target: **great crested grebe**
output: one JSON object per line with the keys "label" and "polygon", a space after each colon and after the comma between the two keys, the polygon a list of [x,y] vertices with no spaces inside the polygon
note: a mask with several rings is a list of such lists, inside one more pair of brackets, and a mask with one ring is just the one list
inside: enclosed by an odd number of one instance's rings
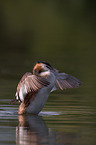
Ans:
{"label": "great crested grebe", "polygon": [[[18,114],[22,114],[27,113],[37,114],[41,111],[45,104],[48,98],[49,94],[53,91],[57,90],[59,88],[62,90],[68,88],[75,88],[79,87],[82,83],[81,81],[76,78],[65,73],[60,73],[57,69],[53,68],[50,64],[44,61],[38,61],[34,67],[33,70],[33,74],[29,72],[25,73],[21,79],[17,87],[16,97],[15,101],[18,101],[22,103],[20,104]],[[13,100],[12,102],[14,102]]]}

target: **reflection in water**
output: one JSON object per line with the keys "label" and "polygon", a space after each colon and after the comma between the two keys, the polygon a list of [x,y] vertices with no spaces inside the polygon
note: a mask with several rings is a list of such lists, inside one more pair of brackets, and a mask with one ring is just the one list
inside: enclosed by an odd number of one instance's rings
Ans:
{"label": "reflection in water", "polygon": [[[79,136],[74,133],[68,133],[64,132],[64,130],[60,132],[56,131],[53,131],[54,126],[53,124],[53,127],[52,128],[48,128],[42,118],[42,117],[34,115],[20,115],[19,118],[19,125],[20,126],[16,127],[16,144],[19,145],[23,144],[28,145],[32,144],[37,145],[43,144],[52,145],[57,145],[55,144],[62,145],[68,145],[68,144],[72,145],[76,143],[76,140],[78,137]],[[54,120],[54,125],[56,122]]]}
{"label": "reflection in water", "polygon": [[16,127],[16,140],[17,144],[25,144],[27,145],[32,144],[36,145],[35,144],[37,145],[43,143],[41,144],[45,143],[43,144],[47,143],[48,145],[48,138],[49,134],[50,134],[48,129],[42,118],[42,117],[34,115],[30,116],[30,115],[25,116],[25,115],[22,116],[21,114],[19,117],[19,122],[20,122],[18,127]]}

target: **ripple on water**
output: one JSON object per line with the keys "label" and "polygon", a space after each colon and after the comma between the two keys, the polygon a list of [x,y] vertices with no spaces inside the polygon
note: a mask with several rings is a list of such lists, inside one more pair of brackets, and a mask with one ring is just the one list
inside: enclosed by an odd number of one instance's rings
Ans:
{"label": "ripple on water", "polygon": [[[10,117],[11,119],[11,117],[15,118],[13,117],[18,116],[18,105],[11,105],[8,103],[12,100],[8,99],[0,99],[0,102],[2,102],[0,106],[0,120],[2,118],[6,118],[6,119]],[[39,114],[39,116],[48,116],[61,115],[62,113],[61,112],[49,111],[41,111]]]}
{"label": "ripple on water", "polygon": [[9,104],[10,100],[11,99],[0,99],[1,104],[0,107],[0,119],[16,119],[18,115],[18,105],[11,105]]}
{"label": "ripple on water", "polygon": [[63,114],[60,112],[48,111],[42,111],[38,114],[41,116],[50,116],[59,115]]}

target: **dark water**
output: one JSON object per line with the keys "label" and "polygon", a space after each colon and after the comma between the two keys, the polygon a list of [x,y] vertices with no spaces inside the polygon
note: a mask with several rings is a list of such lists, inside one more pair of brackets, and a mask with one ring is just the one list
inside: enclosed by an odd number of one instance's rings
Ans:
{"label": "dark water", "polygon": [[[27,66],[24,64],[17,63],[11,62],[9,57],[7,56],[6,55],[7,62],[6,62],[2,63],[6,66],[3,66],[7,69],[4,71],[2,66],[1,72],[0,85],[0,143],[1,145],[12,144],[12,145],[17,144],[25,144],[27,145],[32,144],[36,144],[59,145],[73,145],[90,144],[95,145],[96,135],[96,101],[94,88],[96,87],[94,85],[90,83],[89,79],[84,79],[84,74],[80,74],[84,72],[84,70],[80,72],[80,70],[72,69],[72,73],[77,75],[83,82],[82,86],[80,88],[74,89],[70,89],[62,91],[58,90],[52,93],[51,93],[45,106],[41,113],[37,116],[31,115],[22,115],[18,116],[18,110],[19,104],[11,105],[10,104],[11,98],[12,100],[15,96],[16,86],[18,82],[21,77],[21,73],[26,71],[27,70],[31,67],[31,63]],[[65,64],[67,65],[68,60],[66,58],[66,62]],[[59,68],[59,65],[56,65],[56,68]],[[15,59],[15,55],[13,52],[14,56],[14,60]],[[9,67],[5,64],[8,63]],[[63,67],[63,61],[62,66],[61,70]],[[55,62],[53,60],[54,64],[55,66]],[[79,69],[78,65],[77,66]]]}
{"label": "dark water", "polygon": [[[95,91],[96,85],[96,31],[96,18],[95,20],[96,12],[95,3],[81,1],[69,1],[71,2],[63,1],[24,1],[22,2],[8,2],[7,0],[5,4],[2,0],[0,7],[0,18],[1,22],[0,26],[1,30],[0,37],[0,145],[21,145],[25,144],[27,145],[31,144],[38,145],[42,144],[51,145],[96,145],[96,95]],[[69,89],[62,91],[58,90],[51,93],[45,106],[39,116],[29,115],[22,115],[18,116],[18,110],[19,104],[10,105],[10,101],[15,97],[15,93],[17,84],[22,76],[25,72],[29,71],[31,72],[34,65],[37,60],[44,60],[50,62],[52,66],[53,66],[63,72],[65,72],[75,76],[83,82],[82,87],[75,89]]]}

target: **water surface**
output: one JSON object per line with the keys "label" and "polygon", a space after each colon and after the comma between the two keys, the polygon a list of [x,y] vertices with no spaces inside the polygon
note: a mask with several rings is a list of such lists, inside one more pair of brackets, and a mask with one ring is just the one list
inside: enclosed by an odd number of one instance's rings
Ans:
{"label": "water surface", "polygon": [[[95,92],[96,85],[96,26],[96,14],[95,1],[92,3],[88,1],[43,1],[26,1],[24,0],[23,3],[18,1],[14,2],[8,1],[5,2],[1,1],[0,4],[0,26],[1,30],[0,35],[0,145],[20,145],[24,144],[28,145],[31,144],[44,145],[42,144],[51,145],[96,145],[96,90]],[[51,93],[45,106],[39,116],[29,115],[18,115],[18,110],[19,104],[10,105],[10,101],[15,97],[16,88],[17,84],[22,76],[26,72],[31,72],[34,65],[37,60],[47,61],[54,67],[58,69],[62,72],[65,72],[76,77],[82,81],[83,83],[81,87],[76,89],[68,89],[63,91],[59,90]]]}

